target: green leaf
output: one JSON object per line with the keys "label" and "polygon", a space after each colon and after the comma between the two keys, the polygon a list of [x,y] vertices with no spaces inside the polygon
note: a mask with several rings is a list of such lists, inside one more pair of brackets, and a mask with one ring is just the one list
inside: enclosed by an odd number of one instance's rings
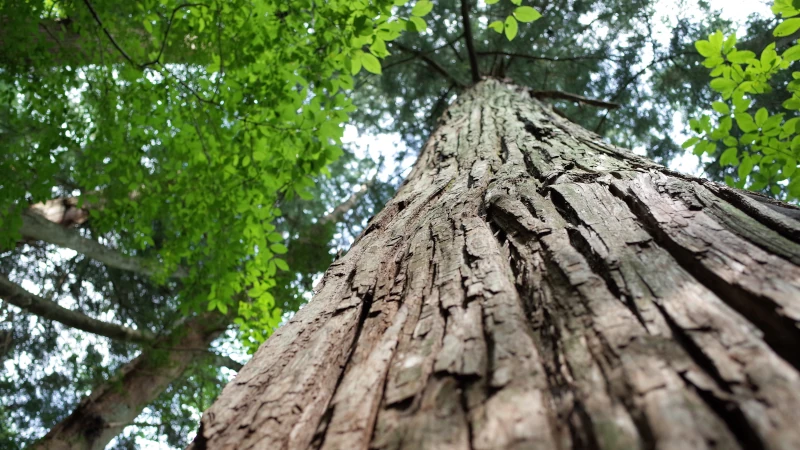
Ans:
{"label": "green leaf", "polygon": [[717,55],[708,58],[704,60],[703,65],[707,68],[712,69],[724,64],[725,60],[722,56]]}
{"label": "green leaf", "polygon": [[365,52],[362,56],[361,61],[365,69],[370,72],[376,74],[381,74],[381,65],[379,60],[373,55]]}
{"label": "green leaf", "polygon": [[427,30],[427,25],[425,21],[419,17],[415,16],[409,17],[409,24],[411,24],[411,31],[413,31],[421,33]]}
{"label": "green leaf", "polygon": [[724,94],[726,92],[732,92],[736,88],[737,84],[735,81],[729,79],[721,78],[716,78],[710,82],[711,88],[715,90]]}
{"label": "green leaf", "polygon": [[771,8],[772,12],[777,15],[778,13],[784,17],[791,17],[800,14],[800,5],[796,4],[796,0],[775,0]]}
{"label": "green leaf", "polygon": [[793,175],[797,168],[797,161],[794,157],[790,157],[786,159],[786,160],[784,165],[782,169],[782,173],[785,177],[789,178]]}
{"label": "green leaf", "polygon": [[719,30],[709,36],[709,41],[713,47],[717,52],[721,50],[723,42],[724,37],[723,33]]}
{"label": "green leaf", "polygon": [[687,149],[691,147],[700,141],[700,137],[691,137],[681,145],[683,149]]}
{"label": "green leaf", "polygon": [[411,12],[412,16],[421,17],[427,15],[431,11],[433,7],[433,3],[428,0],[419,0],[413,8]]}
{"label": "green leaf", "polygon": [[489,5],[495,4],[499,2],[499,0],[485,0],[485,2],[488,6]]}
{"label": "green leaf", "polygon": [[796,44],[782,53],[782,58],[788,61],[793,61],[800,60],[800,44]]}
{"label": "green leaf", "polygon": [[357,50],[351,57],[351,74],[354,75],[358,74],[360,72],[362,65],[361,61],[363,53],[361,50]]}
{"label": "green leaf", "polygon": [[728,61],[733,63],[742,64],[746,63],[749,59],[753,59],[756,55],[754,52],[745,50],[735,50],[726,55]]}
{"label": "green leaf", "polygon": [[527,23],[532,22],[540,18],[541,14],[535,9],[529,6],[520,6],[515,9],[513,14],[516,19],[520,22]]}
{"label": "green leaf", "polygon": [[518,29],[518,24],[516,19],[512,16],[508,16],[505,21],[505,35],[510,42],[517,35]]}
{"label": "green leaf", "polygon": [[727,54],[732,51],[735,45],[737,40],[735,32],[728,37],[723,44],[723,46],[722,50],[724,54]]}
{"label": "green leaf", "polygon": [[737,146],[738,142],[738,141],[735,137],[729,136],[725,138],[724,137],[723,143],[728,146],[731,147]]}
{"label": "green leaf", "polygon": [[761,107],[757,112],[755,116],[755,122],[760,128],[765,123],[769,116],[769,115],[766,109],[766,108]]}
{"label": "green leaf", "polygon": [[511,4],[512,2],[513,4],[518,6],[522,4],[522,0],[511,0]]}
{"label": "green leaf", "polygon": [[777,26],[773,32],[773,36],[780,37],[788,36],[796,32],[800,27],[800,18],[792,18],[787,20],[786,20]]}
{"label": "green leaf", "polygon": [[389,53],[386,47],[384,40],[376,37],[374,41],[369,48],[371,53],[378,57],[386,57]]}
{"label": "green leaf", "polygon": [[734,185],[734,180],[730,175],[726,175],[724,178],[725,182],[728,186],[733,187]]}
{"label": "green leaf", "polygon": [[775,114],[777,115],[770,116],[761,126],[764,132],[777,128],[780,124],[785,114]]}
{"label": "green leaf", "polygon": [[502,34],[503,33],[504,25],[502,21],[494,21],[488,25],[489,28],[500,34]]}
{"label": "green leaf", "polygon": [[695,46],[697,50],[702,56],[709,57],[715,56],[719,52],[714,50],[714,49],[710,42],[706,40],[699,40],[695,42]]}
{"label": "green leaf", "polygon": [[754,166],[753,160],[749,156],[745,156],[740,165],[738,171],[739,178],[743,180],[751,173]]}
{"label": "green leaf", "polygon": [[792,110],[800,110],[800,99],[796,97],[794,97],[785,101],[782,105],[785,109]]}
{"label": "green leaf", "polygon": [[738,148],[732,147],[725,150],[722,154],[720,158],[720,164],[723,166],[729,165],[734,166],[738,164]]}
{"label": "green leaf", "polygon": [[758,127],[754,121],[752,116],[747,113],[738,113],[734,115],[736,122],[740,129],[746,133],[756,130]]}
{"label": "green leaf", "polygon": [[793,118],[786,121],[782,126],[784,133],[791,135],[797,133],[797,128],[800,123],[800,118]]}
{"label": "green leaf", "polygon": [[278,268],[284,271],[289,271],[289,267],[285,260],[277,258],[273,259],[273,260]]}
{"label": "green leaf", "polygon": [[712,103],[712,108],[716,111],[722,114],[728,114],[730,113],[730,109],[728,105],[726,103],[717,101]]}
{"label": "green leaf", "polygon": [[277,254],[283,254],[287,253],[288,249],[282,244],[278,243],[274,243],[269,246],[269,247],[271,251]]}

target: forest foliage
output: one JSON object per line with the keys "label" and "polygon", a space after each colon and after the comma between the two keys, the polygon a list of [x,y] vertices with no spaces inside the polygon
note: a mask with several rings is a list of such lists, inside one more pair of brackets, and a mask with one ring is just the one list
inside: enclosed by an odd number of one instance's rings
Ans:
{"label": "forest foliage", "polygon": [[[780,72],[789,70],[793,62],[800,60],[800,44],[793,42],[784,49],[778,49],[774,40],[759,52],[736,48],[737,38],[735,33],[726,36],[719,29],[705,40],[698,40],[695,44],[698,52],[705,57],[704,66],[711,70],[710,87],[722,97],[713,103],[714,116],[706,114],[689,122],[695,135],[682,144],[684,148],[694,148],[694,154],[701,156],[707,153],[714,154],[719,146],[725,148],[719,156],[719,165],[735,167],[736,171],[724,176],[727,185],[758,191],[768,190],[772,195],[785,200],[794,201],[800,198],[800,173],[797,169],[800,158],[800,118],[795,115],[800,109],[800,71],[791,71],[792,80],[787,83],[779,78]],[[771,10],[785,19],[774,28],[773,34],[777,39],[793,36],[800,28],[800,4],[792,0],[775,0]],[[775,91],[773,85],[784,84],[789,97],[781,103],[781,109],[758,105],[757,96]]]}

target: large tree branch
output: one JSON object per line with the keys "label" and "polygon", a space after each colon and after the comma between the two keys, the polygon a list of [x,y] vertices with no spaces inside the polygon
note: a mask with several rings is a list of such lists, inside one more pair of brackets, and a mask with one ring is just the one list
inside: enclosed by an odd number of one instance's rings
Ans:
{"label": "large tree branch", "polygon": [[191,319],[168,335],[156,340],[157,350],[147,349],[120,370],[115,378],[96,387],[90,395],[82,401],[72,413],[49,431],[47,435],[30,447],[37,450],[86,449],[102,449],[127,426],[131,424],[146,406],[158,398],[170,384],[179,379],[192,364],[208,357],[208,345],[228,326],[230,318],[212,312]]}
{"label": "large tree branch", "polygon": [[[35,211],[28,210],[22,213],[23,224],[20,231],[25,238],[39,240],[74,250],[109,266],[150,276],[157,274],[157,263],[125,255],[107,247],[94,240],[81,236],[77,230],[65,227],[49,220]],[[187,268],[180,268],[171,275],[176,278],[185,278],[188,274]]]}
{"label": "large tree branch", "polygon": [[478,63],[471,27],[470,19],[469,15],[470,5],[468,0],[461,0],[461,8],[462,20],[464,31],[464,35],[469,58],[472,80],[475,84],[481,80]]}
{"label": "large tree branch", "polygon": [[0,297],[8,303],[21,308],[43,318],[59,322],[70,327],[118,340],[134,342],[150,342],[155,339],[155,335],[147,331],[137,330],[123,326],[110,323],[95,319],[78,312],[67,309],[53,302],[33,294],[11,281],[6,277],[0,274]]}

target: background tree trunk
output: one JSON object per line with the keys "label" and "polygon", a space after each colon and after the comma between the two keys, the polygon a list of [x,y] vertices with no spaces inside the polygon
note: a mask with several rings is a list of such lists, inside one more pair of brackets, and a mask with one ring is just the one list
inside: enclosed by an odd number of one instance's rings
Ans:
{"label": "background tree trunk", "polygon": [[800,449],[796,415],[800,408],[800,328],[800,226],[797,209],[674,172],[603,142],[599,137],[555,115],[526,90],[489,79],[468,90],[448,109],[404,185],[343,257],[330,266],[313,300],[264,344],[204,416],[193,449],[478,449],[533,448]]}

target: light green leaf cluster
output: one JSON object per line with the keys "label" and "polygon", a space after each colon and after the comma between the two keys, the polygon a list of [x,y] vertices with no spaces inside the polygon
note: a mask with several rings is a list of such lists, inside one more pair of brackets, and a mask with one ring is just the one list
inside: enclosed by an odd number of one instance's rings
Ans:
{"label": "light green leaf cluster", "polygon": [[[509,41],[513,40],[517,35],[519,26],[518,22],[527,23],[534,22],[540,18],[541,14],[535,8],[528,6],[521,6],[523,0],[510,0],[516,7],[510,16],[509,14],[504,21],[494,21],[489,24],[488,27],[498,33],[504,34]],[[489,5],[497,3],[501,0],[488,0],[485,2]]]}
{"label": "light green leaf cluster", "polygon": [[[737,172],[724,177],[727,185],[758,191],[768,190],[779,199],[792,200],[800,199],[800,172],[797,168],[800,157],[800,135],[797,128],[800,118],[794,117],[786,119],[787,112],[772,113],[764,107],[752,112],[751,105],[755,97],[773,90],[771,83],[775,74],[790,67],[791,63],[800,59],[800,45],[796,44],[779,55],[774,42],[766,46],[759,55],[749,50],[736,50],[736,34],[725,37],[720,30],[695,44],[697,50],[705,59],[703,65],[711,70],[710,88],[720,94],[722,101],[716,101],[711,105],[716,114],[713,118],[708,115],[690,121],[690,128],[695,135],[682,144],[684,149],[692,148],[697,156],[715,153],[720,145],[723,149],[719,162],[723,166],[734,166]],[[783,108],[791,112],[800,110],[800,72],[793,72],[793,80],[787,87],[793,96],[782,104]],[[789,19],[778,25],[774,31],[775,36],[787,36],[800,29],[800,19]],[[792,18],[800,13],[793,5],[792,0],[777,0],[772,11]]]}
{"label": "light green leaf cluster", "polygon": [[[270,292],[277,271],[290,269],[278,256],[287,251],[272,222],[281,215],[280,202],[295,195],[307,199],[315,177],[341,155],[340,139],[352,105],[347,95],[360,68],[380,74],[380,59],[388,55],[385,43],[398,37],[402,31],[424,29],[422,17],[433,7],[429,0],[418,1],[410,19],[394,18],[391,10],[406,0],[331,0],[327,1],[229,0],[193,4],[169,0],[144,0],[122,6],[116,1],[93,1],[102,28],[79,1],[62,12],[73,20],[78,49],[58,54],[38,37],[36,24],[51,11],[43,2],[18,2],[14,11],[1,11],[3,17],[21,17],[20,36],[30,35],[25,58],[32,66],[0,71],[0,101],[9,113],[3,128],[15,129],[17,134],[1,134],[4,155],[0,159],[0,172],[6,177],[0,189],[0,212],[0,228],[18,230],[19,213],[28,203],[49,200],[64,183],[55,174],[70,172],[68,183],[86,204],[103,206],[92,210],[92,230],[110,237],[124,253],[156,259],[162,267],[162,281],[180,265],[191,270],[181,295],[184,310],[216,310],[237,315],[245,343],[253,349],[280,323],[281,311]],[[18,237],[6,232],[4,246],[13,245]],[[113,46],[103,28],[113,36]]]}

